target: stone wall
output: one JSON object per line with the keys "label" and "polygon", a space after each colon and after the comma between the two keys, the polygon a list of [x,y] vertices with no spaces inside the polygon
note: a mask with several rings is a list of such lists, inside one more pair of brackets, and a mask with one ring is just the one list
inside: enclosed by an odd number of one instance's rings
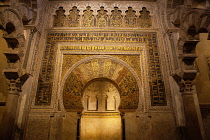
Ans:
{"label": "stone wall", "polygon": [[135,114],[137,113],[126,113],[125,116],[125,126],[126,134],[125,132],[126,139],[131,140],[167,140],[171,139],[172,140],[176,140],[177,138],[176,128],[175,124],[175,120],[174,116],[172,112],[153,112],[149,113],[141,113],[137,115]]}
{"label": "stone wall", "polygon": [[76,140],[77,136],[77,121],[78,117],[77,112],[66,112],[65,118],[64,116],[63,118],[62,133],[62,140]]}

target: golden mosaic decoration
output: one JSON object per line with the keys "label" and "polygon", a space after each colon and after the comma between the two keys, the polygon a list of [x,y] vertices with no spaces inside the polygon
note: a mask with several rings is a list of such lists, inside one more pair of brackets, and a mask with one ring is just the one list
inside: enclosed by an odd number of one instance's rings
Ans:
{"label": "golden mosaic decoration", "polygon": [[[147,56],[149,68],[150,93],[151,97],[151,102],[153,106],[163,106],[167,105],[165,91],[164,82],[162,78],[159,56],[159,51],[157,43],[157,36],[156,32],[140,32],[132,31],[134,32],[121,31],[117,32],[111,31],[104,31],[100,32],[96,31],[82,31],[50,32],[49,30],[47,37],[47,43],[44,55],[42,62],[42,68],[41,68],[35,103],[35,105],[50,105],[51,101],[52,91],[52,83],[54,75],[54,65],[56,61],[56,56],[58,49],[57,43],[62,42],[70,42],[68,43],[78,42],[82,43],[85,42],[104,43],[102,42],[109,43],[122,43],[120,44],[129,43],[134,44],[145,43],[148,56]],[[92,77],[97,79],[97,76],[104,75],[112,74],[117,71],[111,72],[111,67],[115,66],[120,68],[121,67],[107,60],[103,62],[98,60],[97,60],[87,62],[87,67],[92,67],[92,70],[96,72]],[[116,52],[119,47],[119,51],[132,52],[136,51],[135,46],[132,49],[128,47],[122,46],[117,47],[117,46],[106,46],[105,48],[102,46],[80,46],[72,47],[74,46],[66,47],[61,47],[62,51],[78,51],[79,53],[78,47],[82,51],[83,49],[88,52],[89,49],[94,50],[100,52],[106,51],[106,47],[110,47],[110,50],[113,50],[113,53]],[[139,72],[140,68],[135,65],[135,60],[140,60],[135,57],[131,59],[127,57],[124,58],[120,56],[115,56],[127,63],[135,70],[139,77],[141,76]],[[70,66],[75,63],[90,55],[78,56],[69,61],[65,69],[64,67],[62,71],[67,71]],[[83,76],[82,84],[88,79],[90,73]],[[106,63],[102,69],[98,70],[99,65],[104,64],[102,63]],[[85,70],[86,68],[78,68],[78,73]],[[110,69],[110,70],[106,71],[102,71],[105,69]],[[142,50],[137,50],[138,52]],[[115,80],[117,81],[117,77]],[[75,72],[76,77],[77,76]]]}

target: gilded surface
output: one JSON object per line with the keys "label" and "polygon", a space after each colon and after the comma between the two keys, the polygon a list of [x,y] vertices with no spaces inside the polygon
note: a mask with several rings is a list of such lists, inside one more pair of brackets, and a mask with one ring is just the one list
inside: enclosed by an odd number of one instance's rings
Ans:
{"label": "gilded surface", "polygon": [[128,7],[128,10],[125,11],[126,15],[125,17],[125,21],[126,27],[136,27],[136,22],[137,16],[135,15],[136,11],[131,8],[133,7]]}
{"label": "gilded surface", "polygon": [[[81,81],[84,85],[89,81],[93,79],[101,77],[110,79],[116,82],[116,84],[119,84],[122,77],[124,77],[129,71],[127,68],[120,63],[117,62],[110,59],[106,59],[102,58],[101,59],[97,58],[99,59],[92,59],[88,61],[81,64],[73,70],[73,72]],[[66,73],[68,70],[74,63],[71,63],[74,62],[78,62],[78,61],[83,59],[86,57],[88,57],[88,55],[65,55],[63,59],[64,61],[63,66],[68,65],[68,67],[63,68],[63,73],[62,75]],[[128,55],[127,55],[128,57],[130,56]],[[72,62],[70,62],[71,60]],[[136,62],[138,62],[137,60]]]}
{"label": "gilded surface", "polygon": [[69,11],[68,20],[68,26],[71,27],[78,27],[79,25],[79,19],[80,15],[79,17],[79,11],[76,6],[73,6],[71,10]]}
{"label": "gilded surface", "polygon": [[[120,109],[134,109],[138,107],[138,102],[139,98],[138,93],[139,93],[138,86],[135,80],[135,79],[131,73],[127,73],[122,79],[119,84],[119,87],[121,95],[121,101],[125,101],[120,103]],[[132,103],[131,101],[132,98]]]}
{"label": "gilded surface", "polygon": [[83,16],[82,23],[83,27],[93,27],[94,25],[94,20],[93,9],[92,11],[90,6],[88,6],[87,5],[86,10],[83,11],[84,15]]}
{"label": "gilded surface", "polygon": [[83,109],[81,101],[81,90],[82,90],[84,86],[81,82],[80,79],[77,78],[74,73],[71,73],[67,79],[64,87],[63,96],[64,107],[68,109],[78,110],[82,110]]}
{"label": "gilded surface", "polygon": [[130,67],[134,69],[133,70],[137,73],[138,77],[141,77],[141,70],[140,65],[142,65],[140,62],[140,56],[138,55],[110,55],[113,56],[122,60],[128,64],[130,65],[128,66],[132,66]]}
{"label": "gilded surface", "polygon": [[100,10],[97,11],[98,15],[96,16],[97,20],[97,27],[107,27],[108,25],[107,26],[108,20],[107,10],[104,10],[104,7],[100,7]]}
{"label": "gilded surface", "polygon": [[[54,73],[54,66],[56,59],[57,49],[58,49],[56,44],[60,42],[103,42],[110,43],[108,42],[123,43],[146,43],[148,58],[149,68],[150,90],[152,105],[159,106],[166,105],[166,99],[164,87],[164,83],[162,77],[160,65],[159,55],[157,43],[157,37],[155,32],[148,33],[142,32],[115,32],[105,31],[101,32],[93,31],[85,31],[87,32],[80,31],[75,32],[65,32],[61,33],[57,32],[49,32],[48,34],[46,47],[42,62],[42,66],[39,79],[39,83],[37,91],[35,105],[50,105],[51,101],[52,89],[52,84]],[[95,77],[101,74],[108,75],[108,74],[112,75],[114,70],[115,64],[107,60],[106,65],[103,66],[103,72],[99,71],[95,74],[91,76]],[[97,63],[93,62],[89,62],[89,67],[97,67],[103,63],[101,62]],[[88,78],[83,79],[88,79],[89,75],[84,75]],[[104,70],[106,68],[110,68],[110,70]],[[39,99],[43,99],[44,94],[44,102]],[[80,50],[82,51],[83,49],[81,46]],[[70,62],[73,64],[74,62]],[[131,62],[127,62],[131,64]],[[120,66],[116,66],[120,68]],[[75,58],[78,59],[80,58]],[[128,60],[123,60],[126,61]]]}
{"label": "gilded surface", "polygon": [[[122,64],[110,59],[99,58],[95,59],[92,59],[88,61],[81,64],[72,71],[73,74],[69,74],[71,78],[68,77],[68,79],[73,79],[71,80],[67,80],[65,84],[65,89],[63,94],[65,94],[66,96],[64,96],[64,101],[68,103],[70,102],[74,105],[78,103],[76,102],[70,98],[67,97],[73,97],[71,98],[74,99],[79,97],[77,96],[82,94],[77,92],[82,90],[82,86],[78,86],[81,85],[85,85],[90,81],[96,78],[106,78],[110,79],[116,83],[119,87],[120,91],[120,95],[122,96],[121,100],[120,109],[136,109],[138,106],[139,91],[137,83],[134,77],[128,69],[123,65]],[[78,58],[82,59],[81,55],[70,55],[73,57],[67,57],[67,54],[65,58],[64,56],[64,61],[66,62],[70,59]],[[73,88],[75,88],[70,90],[73,92],[65,92],[67,88],[68,87]],[[73,109],[68,106],[64,106],[68,108],[65,109]],[[80,96],[80,101],[82,100],[82,96]],[[72,95],[67,96],[67,93]],[[77,77],[77,78],[71,76],[73,75]],[[75,85],[80,84],[77,86]],[[75,92],[74,94],[72,93]]]}
{"label": "gilded surface", "polygon": [[66,73],[69,69],[70,68],[74,65],[72,64],[74,64],[83,59],[89,56],[92,56],[90,55],[64,55],[63,58],[62,73],[62,79],[65,73],[66,75]]}
{"label": "gilded surface", "polygon": [[53,26],[56,27],[63,27],[65,23],[66,17],[65,13],[64,15],[65,11],[63,8],[64,7],[59,7],[58,11],[57,9],[56,11],[56,15],[54,15],[54,22]]}
{"label": "gilded surface", "polygon": [[113,27],[121,27],[122,25],[122,14],[121,16],[122,11],[117,9],[119,8],[118,7],[114,7],[114,10],[111,11],[112,15],[111,13],[110,22],[110,26]]}
{"label": "gilded surface", "polygon": [[140,16],[138,20],[139,27],[144,28],[150,28],[152,26],[151,15],[150,17],[150,12],[148,11],[147,10],[144,6],[140,12],[139,11],[140,15]]}
{"label": "gilded surface", "polygon": [[113,45],[115,46],[111,45],[113,46],[109,45],[100,46],[94,45],[95,46],[90,46],[84,45],[86,46],[61,46],[60,49],[62,51],[72,51],[70,52],[77,51],[82,51],[80,50],[84,51],[99,52],[135,52],[142,51],[142,50],[141,46],[121,46]]}
{"label": "gilded surface", "polygon": [[103,6],[102,5],[98,11],[97,9],[97,14],[94,14],[94,12],[89,5],[88,7],[87,5],[86,10],[83,11],[83,15],[81,15],[81,19],[79,14],[80,10],[75,6],[73,6],[69,11],[69,15],[64,15],[65,11],[62,6],[61,8],[60,6],[58,10],[56,10],[56,15],[54,15],[54,20],[53,27],[120,27],[131,28],[135,27],[146,28],[151,28],[152,24],[151,15],[150,17],[150,12],[144,7],[139,11],[140,15],[141,16],[136,16],[136,12],[132,7],[128,7],[128,10],[125,11],[125,16],[122,15],[122,11],[117,8],[119,7],[114,7],[114,10],[110,10],[111,14],[111,15],[108,16],[108,10],[105,10]]}

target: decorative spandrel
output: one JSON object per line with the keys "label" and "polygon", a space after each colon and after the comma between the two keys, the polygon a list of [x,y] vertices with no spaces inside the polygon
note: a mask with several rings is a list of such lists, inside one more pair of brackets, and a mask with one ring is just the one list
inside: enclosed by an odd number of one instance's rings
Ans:
{"label": "decorative spandrel", "polygon": [[93,27],[94,25],[94,20],[93,9],[92,11],[90,6],[88,6],[87,5],[86,10],[83,11],[84,15],[83,16],[82,23],[83,27]]}
{"label": "decorative spandrel", "polygon": [[80,16],[79,15],[79,11],[76,6],[73,6],[71,10],[69,11],[68,20],[68,26],[71,27],[79,27],[79,20]]}
{"label": "decorative spandrel", "polygon": [[118,7],[114,7],[114,10],[111,11],[112,15],[111,13],[110,22],[110,26],[113,27],[121,27],[122,25],[122,14],[121,16],[122,11],[117,9],[119,8]]}
{"label": "decorative spandrel", "polygon": [[[133,98],[133,100],[134,98],[133,103],[132,105],[135,106],[137,107],[138,105],[138,86],[136,82],[134,77],[130,73],[126,73],[128,74],[124,76],[119,85],[121,96],[122,100],[124,100],[124,98],[130,98],[128,99]],[[121,105],[122,107],[126,106],[127,107],[131,106],[130,102],[129,104],[129,102],[122,102]]]}
{"label": "decorative spandrel", "polygon": [[153,25],[152,24],[150,13],[151,12],[147,11],[146,7],[143,7],[141,11],[139,12],[140,14],[140,18],[139,16],[138,23],[139,27],[144,28],[149,28]]}
{"label": "decorative spandrel", "polygon": [[54,21],[53,26],[56,27],[63,27],[65,25],[66,15],[63,13],[65,13],[65,9],[64,11],[63,7],[59,7],[59,8],[60,9],[56,10],[56,15],[54,15]]}
{"label": "decorative spandrel", "polygon": [[83,109],[81,99],[81,91],[84,86],[80,80],[81,79],[78,79],[74,73],[71,73],[66,81],[64,88],[63,96],[64,100],[64,106],[66,109],[77,110],[81,110]]}
{"label": "decorative spandrel", "polygon": [[97,27],[107,27],[108,23],[108,19],[107,10],[104,10],[104,7],[102,6],[101,5],[100,10],[96,11],[98,12],[97,19]]}
{"label": "decorative spandrel", "polygon": [[136,11],[131,8],[133,7],[128,7],[128,10],[125,11],[126,15],[125,16],[125,23],[126,27],[136,27],[136,20],[137,16],[135,15]]}

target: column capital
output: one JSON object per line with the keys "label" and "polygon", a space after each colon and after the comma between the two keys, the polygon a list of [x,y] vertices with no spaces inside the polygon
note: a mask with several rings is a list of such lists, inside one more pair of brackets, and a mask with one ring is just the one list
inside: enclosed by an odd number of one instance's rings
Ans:
{"label": "column capital", "polygon": [[7,83],[9,85],[8,92],[9,90],[9,94],[18,95],[19,95],[19,93],[21,90],[21,85],[20,78],[16,78],[18,79],[9,79],[8,78]]}
{"label": "column capital", "polygon": [[180,88],[180,92],[182,92],[182,95],[192,95],[193,94],[192,90],[193,90],[192,86],[195,85],[195,81],[193,80],[181,80],[179,83]]}

